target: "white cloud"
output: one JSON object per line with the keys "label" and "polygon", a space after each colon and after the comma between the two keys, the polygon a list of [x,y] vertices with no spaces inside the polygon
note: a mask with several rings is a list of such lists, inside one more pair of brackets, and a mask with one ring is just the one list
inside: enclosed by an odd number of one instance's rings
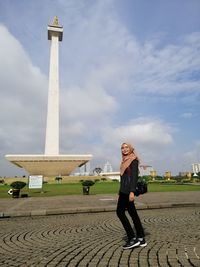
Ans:
{"label": "white cloud", "polygon": [[152,164],[154,167],[158,166],[157,164],[161,162],[160,166],[166,164],[166,159],[174,141],[173,138],[173,132],[177,130],[173,127],[160,120],[152,118],[140,118],[126,124],[115,127],[108,126],[101,129],[101,139],[102,137],[101,145],[97,145],[92,147],[93,151],[92,152],[99,160],[99,162],[105,163],[106,160],[109,160],[113,166],[114,170],[118,170],[121,157],[120,147],[123,142],[128,142],[133,144],[139,155],[142,163]]}
{"label": "white cloud", "polygon": [[2,25],[0,25],[0,37],[1,47],[0,54],[1,62],[0,69],[1,87],[4,89],[0,92],[5,96],[10,96],[11,93],[17,96],[17,100],[21,101],[22,104],[30,100],[30,94],[34,94],[38,101],[40,101],[41,97],[44,98],[46,90],[41,90],[41,85],[46,87],[47,79],[41,73],[37,67],[32,65],[31,61],[27,54],[17,39],[15,39],[7,29]]}
{"label": "white cloud", "polygon": [[1,61],[0,68],[0,77],[1,85],[0,83],[1,90],[0,105],[3,112],[0,113],[0,122],[3,129],[0,136],[1,138],[0,142],[5,145],[1,148],[1,153],[7,153],[16,152],[20,153],[33,150],[34,151],[40,151],[39,145],[41,145],[43,135],[42,131],[44,128],[44,121],[46,114],[44,106],[46,106],[47,86],[47,77],[44,76],[39,69],[32,64],[30,59],[20,43],[10,33],[5,26],[0,25],[0,41],[1,45],[0,56]]}
{"label": "white cloud", "polygon": [[[152,93],[168,95],[172,95],[178,93],[185,92],[192,93],[199,92],[199,81],[198,77],[193,77],[194,72],[200,69],[200,60],[198,54],[199,49],[200,33],[196,35],[196,39],[192,39],[194,42],[187,43],[187,38],[180,44],[174,45],[170,45],[163,47],[159,49],[155,47],[150,43],[145,44],[142,51],[142,45],[141,48],[140,60],[141,64],[139,64],[137,69],[133,75],[133,82],[134,88],[139,92],[148,92]],[[196,40],[198,37],[198,41]]]}
{"label": "white cloud", "polygon": [[188,151],[183,154],[183,157],[184,161],[192,163],[200,163],[200,140],[195,140],[193,143],[192,141],[193,145],[193,149]]}
{"label": "white cloud", "polygon": [[67,60],[64,66],[68,74],[66,77],[68,83],[74,83],[82,87],[87,87],[87,83],[94,81],[94,83],[113,95],[117,95],[119,91],[124,92],[133,92],[139,94],[149,93],[157,96],[161,95],[174,97],[174,95],[185,93],[194,94],[199,92],[199,80],[198,76],[194,74],[199,72],[200,66],[199,49],[200,37],[200,33],[193,33],[183,38],[175,44],[171,44],[159,46],[159,41],[152,40],[148,40],[144,43],[139,42],[132,33],[128,31],[123,22],[119,20],[115,11],[112,7],[112,2],[102,1],[88,7],[86,16],[82,17],[79,13],[80,24],[67,25],[67,28],[63,30],[67,32],[69,40],[66,45],[67,55]]}
{"label": "white cloud", "polygon": [[91,118],[97,119],[104,116],[106,114],[114,113],[117,108],[117,104],[115,99],[111,96],[106,93],[102,88],[98,87],[98,83],[94,83],[86,88],[69,88],[65,91],[63,91],[61,100],[62,110],[63,115],[67,118],[74,119],[85,119],[89,120]]}
{"label": "white cloud", "polygon": [[182,114],[181,113],[181,117],[188,119],[192,118],[194,115],[194,114],[190,112],[186,112]]}
{"label": "white cloud", "polygon": [[150,145],[151,147],[164,146],[171,144],[172,144],[173,140],[171,132],[173,132],[172,131],[171,127],[167,125],[163,122],[159,120],[155,119],[141,118],[139,118],[135,121],[129,122],[128,124],[119,126],[119,127],[114,128],[110,129],[106,129],[106,133],[105,131],[103,136],[104,142],[109,143],[111,139],[112,141],[110,142],[115,143],[115,142],[119,144],[124,141],[129,140],[137,144]]}

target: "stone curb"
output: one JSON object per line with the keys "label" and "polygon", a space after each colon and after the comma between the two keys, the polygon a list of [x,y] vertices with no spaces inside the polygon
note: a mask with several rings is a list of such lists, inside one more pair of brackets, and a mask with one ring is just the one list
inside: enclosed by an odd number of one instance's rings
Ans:
{"label": "stone curb", "polygon": [[[19,211],[1,212],[0,215],[0,219],[14,217],[26,217],[56,215],[70,214],[91,213],[108,212],[112,212],[116,210],[116,206],[108,206],[106,207],[93,207],[91,208],[87,207],[77,208],[57,209],[38,210],[28,211]],[[200,207],[200,203],[173,203],[167,204],[169,203],[164,203],[162,204],[152,204],[148,205],[144,204],[145,205],[139,205],[139,207],[136,203],[137,210],[156,209],[172,208],[183,207]]]}

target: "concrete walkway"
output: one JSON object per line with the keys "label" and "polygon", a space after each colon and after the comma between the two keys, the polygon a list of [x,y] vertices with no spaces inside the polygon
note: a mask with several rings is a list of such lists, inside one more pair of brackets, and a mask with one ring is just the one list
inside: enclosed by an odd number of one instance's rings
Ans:
{"label": "concrete walkway", "polygon": [[[113,211],[116,209],[117,199],[117,195],[82,195],[47,197],[33,197],[14,199],[0,199],[0,218],[7,217],[27,216],[48,215],[68,214],[79,213],[98,212]],[[169,208],[187,206],[200,206],[200,191],[194,192],[155,192],[149,193],[136,197],[135,201],[137,209],[148,209]]]}
{"label": "concrete walkway", "polygon": [[151,209],[137,211],[138,212],[144,228],[147,247],[137,247],[133,249],[123,250],[122,246],[126,243],[125,232],[115,212],[108,212],[76,214],[66,214],[50,216],[18,217],[0,219],[0,266],[3,267],[200,267],[200,207],[179,207],[177,208]]}

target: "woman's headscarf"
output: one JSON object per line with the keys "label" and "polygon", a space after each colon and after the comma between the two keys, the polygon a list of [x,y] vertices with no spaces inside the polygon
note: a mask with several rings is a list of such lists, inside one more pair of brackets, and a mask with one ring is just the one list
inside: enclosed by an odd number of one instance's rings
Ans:
{"label": "woman's headscarf", "polygon": [[130,149],[130,153],[127,155],[123,155],[123,152],[122,155],[122,161],[120,167],[120,175],[123,175],[124,172],[129,166],[133,160],[137,159],[139,162],[139,158],[132,145],[128,143],[124,143],[120,146],[122,147],[122,145],[126,144]]}

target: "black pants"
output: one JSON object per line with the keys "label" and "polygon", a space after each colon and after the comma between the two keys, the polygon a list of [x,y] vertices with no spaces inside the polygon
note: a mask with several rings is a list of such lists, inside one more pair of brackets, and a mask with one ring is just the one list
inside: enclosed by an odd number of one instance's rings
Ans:
{"label": "black pants", "polygon": [[[144,236],[144,231],[134,203],[129,201],[129,195],[120,192],[118,201],[116,213],[122,224],[126,232],[129,239],[133,238],[133,237],[137,236],[137,238],[145,237]],[[136,235],[135,234],[131,225],[125,213],[126,209],[131,217],[136,231]]]}

